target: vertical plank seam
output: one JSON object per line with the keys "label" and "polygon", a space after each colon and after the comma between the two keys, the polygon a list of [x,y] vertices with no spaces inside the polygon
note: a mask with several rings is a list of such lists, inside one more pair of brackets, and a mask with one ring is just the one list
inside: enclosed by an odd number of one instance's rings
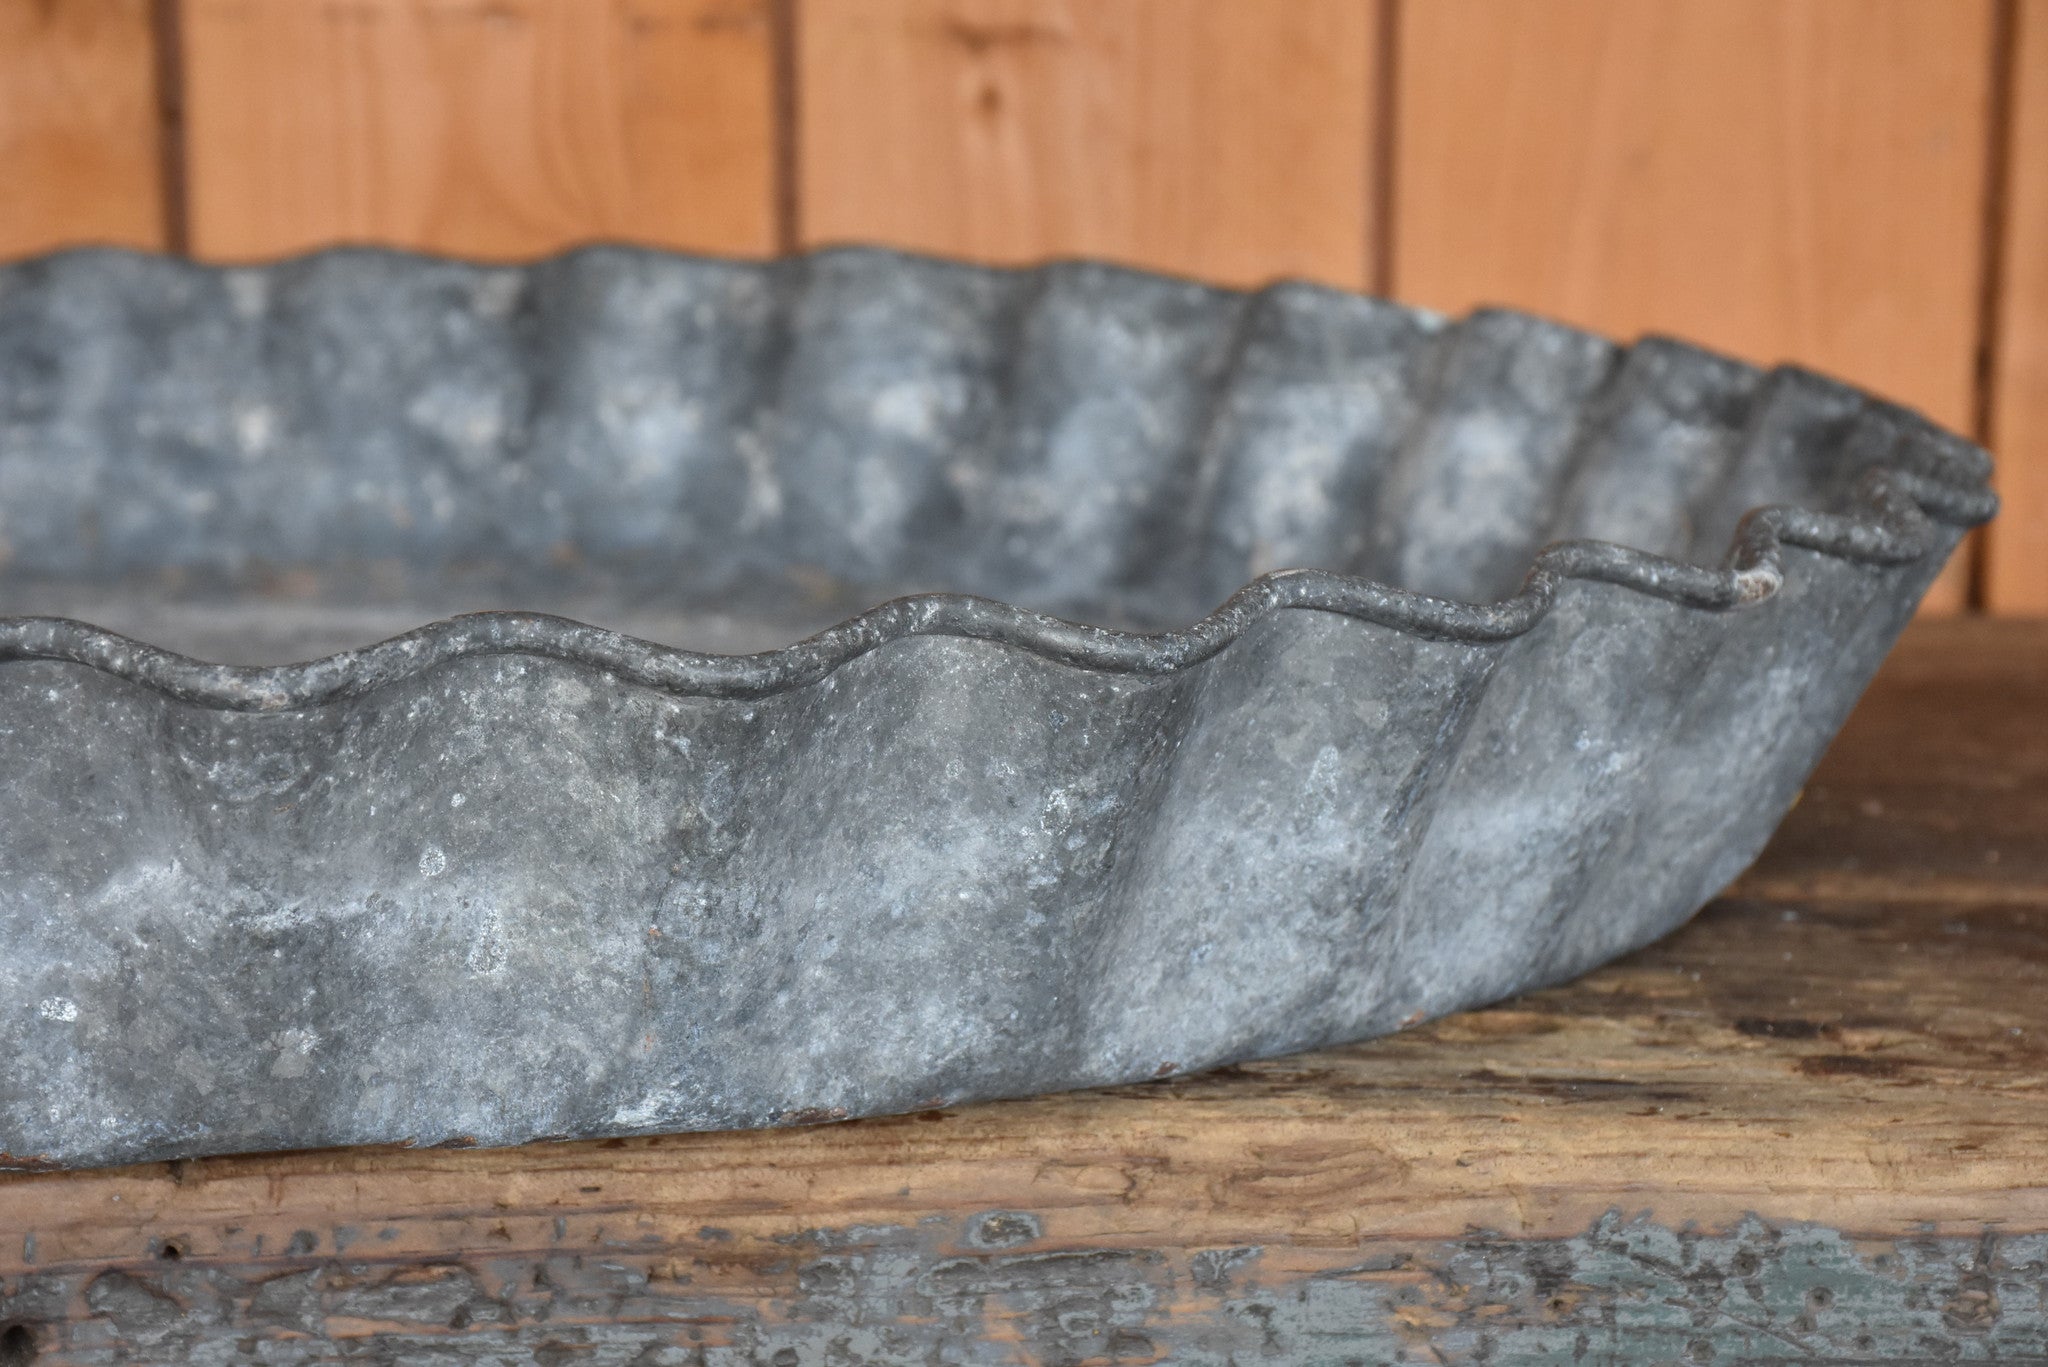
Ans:
{"label": "vertical plank seam", "polygon": [[[1986,151],[1983,194],[1972,425],[1972,438],[1988,448],[1992,440],[1996,413],[2000,331],[2005,309],[2004,286],[2007,239],[2005,220],[2011,173],[2013,104],[2020,22],[2019,0],[1994,0],[1988,58]],[[1982,612],[1990,608],[1992,564],[1989,549],[1996,527],[1987,527],[1971,538],[1967,608]]]}
{"label": "vertical plank seam", "polygon": [[771,71],[773,122],[773,213],[774,249],[777,255],[788,255],[799,249],[802,234],[800,194],[799,63],[799,0],[771,0]]}
{"label": "vertical plank seam", "polygon": [[1374,87],[1367,101],[1370,204],[1368,208],[1367,280],[1372,294],[1390,298],[1394,293],[1396,200],[1401,14],[1401,0],[1375,0],[1375,49],[1372,78]]}
{"label": "vertical plank seam", "polygon": [[190,224],[186,143],[181,0],[153,0],[150,13],[158,116],[158,153],[164,250],[177,256],[190,254]]}

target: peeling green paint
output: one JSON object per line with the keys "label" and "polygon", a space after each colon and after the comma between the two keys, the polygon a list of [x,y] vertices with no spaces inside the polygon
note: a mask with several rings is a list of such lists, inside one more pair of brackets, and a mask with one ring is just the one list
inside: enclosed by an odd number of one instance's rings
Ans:
{"label": "peeling green paint", "polygon": [[1451,1242],[1368,1241],[1310,1273],[1279,1273],[1275,1248],[1047,1248],[1038,1215],[994,1210],[957,1223],[850,1227],[755,1243],[761,1295],[720,1294],[688,1272],[695,1254],[731,1261],[732,1236],[698,1246],[467,1256],[442,1267],[332,1259],[282,1267],[180,1260],[119,1268],[53,1268],[0,1283],[0,1332],[21,1324],[36,1341],[35,1363],[314,1363],[575,1364],[580,1367],[855,1367],[859,1364],[1145,1363],[1339,1365],[1466,1362],[1515,1367],[1601,1367],[1605,1364],[2048,1362],[2048,1234],[1857,1242],[1827,1228],[1750,1219],[1728,1233],[1695,1233],[1613,1213],[1574,1239],[1526,1240],[1479,1233]]}

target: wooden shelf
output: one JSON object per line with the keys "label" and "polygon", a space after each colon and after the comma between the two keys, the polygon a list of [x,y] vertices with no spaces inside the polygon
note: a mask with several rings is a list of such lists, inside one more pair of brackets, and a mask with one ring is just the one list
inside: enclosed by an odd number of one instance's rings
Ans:
{"label": "wooden shelf", "polygon": [[2040,1359],[2048,1348],[2048,626],[1960,619],[1914,627],[1761,862],[1692,924],[1666,941],[1575,983],[1355,1047],[1127,1088],[812,1128],[462,1152],[373,1150],[303,1153],[0,1178],[0,1362],[410,1360],[555,1363],[1070,1362],[1630,1361]]}

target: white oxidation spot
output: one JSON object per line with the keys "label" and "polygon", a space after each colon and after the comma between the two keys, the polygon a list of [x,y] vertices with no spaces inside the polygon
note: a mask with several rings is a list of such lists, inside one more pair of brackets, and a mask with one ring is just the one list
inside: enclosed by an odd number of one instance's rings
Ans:
{"label": "white oxidation spot", "polygon": [[460,792],[456,792],[450,796],[450,804],[451,808],[461,808],[466,802],[466,795]]}
{"label": "white oxidation spot", "polygon": [[233,424],[237,441],[245,454],[251,456],[261,456],[269,453],[273,446],[276,432],[276,411],[267,405],[253,404],[238,406],[234,411]]}
{"label": "white oxidation spot", "polygon": [[420,856],[418,865],[420,873],[426,877],[435,877],[444,872],[447,866],[447,856],[439,846],[430,844],[425,847]]}
{"label": "white oxidation spot", "polygon": [[75,1002],[65,997],[52,996],[42,999],[38,1006],[38,1014],[45,1020],[61,1022],[71,1022],[78,1019],[79,1010]]}
{"label": "white oxidation spot", "polygon": [[917,381],[903,381],[886,386],[875,395],[870,406],[870,419],[881,432],[919,442],[930,442],[939,435],[943,418],[964,406],[965,394],[957,391],[958,387]]}
{"label": "white oxidation spot", "polygon": [[233,270],[226,273],[224,279],[231,307],[237,316],[246,319],[260,318],[267,311],[270,291],[268,279],[264,273],[256,270]]}
{"label": "white oxidation spot", "polygon": [[311,1068],[311,1056],[319,1042],[319,1036],[313,1031],[288,1027],[274,1033],[268,1042],[279,1051],[269,1070],[271,1076],[285,1079],[300,1078],[307,1075]]}

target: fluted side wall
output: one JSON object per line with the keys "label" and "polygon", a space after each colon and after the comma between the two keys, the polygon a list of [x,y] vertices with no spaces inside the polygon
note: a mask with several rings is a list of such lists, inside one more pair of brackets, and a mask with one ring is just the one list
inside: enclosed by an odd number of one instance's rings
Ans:
{"label": "fluted side wall", "polygon": [[228,271],[113,253],[77,253],[0,270],[0,592],[57,580],[266,593],[352,567],[395,595],[482,568],[665,587],[681,598],[939,587],[1182,630],[1145,637],[947,596],[904,600],[760,657],[693,656],[554,618],[478,616],[290,669],[215,668],[71,622],[0,617],[0,1162],[106,1163],[208,1152],[369,1142],[459,1143],[786,1123],[1139,1078],[1366,1036],[1573,974],[1670,929],[1758,850],[1968,521],[1988,513],[1982,455],[1902,412],[1797,370],[1766,374],[1662,340],[1626,348],[1504,312],[1453,322],[1301,285],[1246,296],[1085,264],[1008,273],[851,250],[756,266],[604,248],[517,270],[354,252]]}

